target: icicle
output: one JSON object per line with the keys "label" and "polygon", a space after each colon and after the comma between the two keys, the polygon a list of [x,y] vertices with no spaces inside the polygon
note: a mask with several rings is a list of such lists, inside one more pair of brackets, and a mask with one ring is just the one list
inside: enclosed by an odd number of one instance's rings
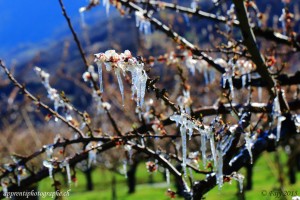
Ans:
{"label": "icicle", "polygon": [[205,68],[203,69],[203,73],[205,81],[205,85],[208,85],[210,81],[209,80],[209,75],[208,70],[209,69]]}
{"label": "icicle", "polygon": [[198,7],[197,2],[194,0],[191,2],[191,8],[192,10],[196,10]]}
{"label": "icicle", "polygon": [[212,155],[214,161],[214,165],[216,168],[217,164],[217,158],[215,146],[214,141],[214,136],[212,132],[210,132],[209,139],[210,139],[210,143]]}
{"label": "icicle", "polygon": [[142,107],[144,102],[145,93],[146,89],[147,77],[147,75],[143,69],[142,74],[140,78],[140,107]]}
{"label": "icicle", "polygon": [[223,153],[221,148],[219,144],[217,150],[218,151],[216,151],[218,159],[217,164],[217,170],[216,175],[217,183],[219,186],[219,188],[220,190],[223,185],[223,155],[222,155]]}
{"label": "icicle", "polygon": [[83,28],[87,27],[86,26],[85,18],[84,13],[86,10],[86,8],[85,7],[81,7],[80,9],[79,7],[80,18],[81,20],[80,21]]}
{"label": "icicle", "polygon": [[166,168],[165,170],[166,176],[167,185],[169,186],[170,184],[170,173],[169,169]]}
{"label": "icicle", "polygon": [[95,150],[90,150],[88,154],[88,168],[90,168],[92,163],[96,163],[96,154]]}
{"label": "icicle", "polygon": [[141,140],[141,146],[144,147],[145,147],[144,138],[142,136],[140,140]]}
{"label": "icicle", "polygon": [[213,83],[215,80],[215,73],[214,69],[209,69],[210,81],[210,83]]}
{"label": "icicle", "polygon": [[192,183],[194,181],[193,170],[190,168],[188,168],[190,176]]}
{"label": "icicle", "polygon": [[98,67],[98,73],[100,88],[100,92],[103,92],[103,77],[102,70],[103,72],[102,67],[102,63],[100,62],[96,62],[96,63]]}
{"label": "icicle", "polygon": [[193,133],[194,123],[192,121],[186,120],[186,124],[185,125],[188,131],[187,132],[189,136],[189,139],[190,141]]}
{"label": "icicle", "polygon": [[7,178],[2,178],[1,181],[1,186],[3,191],[3,195],[6,195],[8,192],[8,182],[9,182]]}
{"label": "icicle", "polygon": [[71,185],[71,174],[69,162],[67,162],[66,166],[66,170],[67,174],[68,184]]}
{"label": "icicle", "polygon": [[46,153],[48,158],[51,159],[52,158],[53,150],[53,146],[51,145],[52,146],[48,146],[46,149]]}
{"label": "icicle", "polygon": [[207,158],[206,153],[206,137],[205,133],[201,132],[203,133],[200,132],[201,136],[201,148],[202,160],[204,168],[206,168],[206,162]]}
{"label": "icicle", "polygon": [[258,101],[261,102],[262,100],[262,87],[258,87]]}
{"label": "icicle", "polygon": [[233,99],[235,95],[234,94],[234,88],[233,83],[233,79],[234,78],[230,77],[228,79],[230,90],[232,96],[232,100]]}
{"label": "icicle", "polygon": [[127,173],[127,162],[125,159],[123,162],[123,170],[126,180],[128,178]]}
{"label": "icicle", "polygon": [[17,176],[17,183],[19,187],[20,185],[21,179],[21,175],[19,173]]}
{"label": "icicle", "polygon": [[120,71],[120,69],[118,68],[115,69],[115,74],[116,74],[119,86],[120,92],[121,92],[122,100],[122,104],[124,107],[124,89],[121,76]]}
{"label": "icicle", "polygon": [[110,0],[103,0],[103,5],[106,9],[106,14],[109,15],[110,4]]}
{"label": "icicle", "polygon": [[277,120],[277,134],[276,141],[278,142],[280,140],[281,126],[282,122],[287,118],[283,116],[279,116]]}
{"label": "icicle", "polygon": [[145,34],[146,35],[151,34],[151,23],[144,17],[144,13],[141,11],[137,11],[135,12],[136,20],[136,26],[139,27],[139,31]]}
{"label": "icicle", "polygon": [[53,176],[53,166],[51,162],[45,160],[44,162],[43,160],[43,164],[47,169],[48,167],[49,172],[49,176],[52,180]]}
{"label": "icicle", "polygon": [[253,164],[253,159],[252,150],[253,142],[251,138],[250,133],[245,133],[245,139],[246,143],[245,145],[249,153],[250,159],[250,163]]}
{"label": "icicle", "polygon": [[132,159],[132,147],[129,145],[125,145],[124,148],[128,153],[129,157],[129,160],[131,163]]}
{"label": "icicle", "polygon": [[187,142],[186,139],[186,128],[184,126],[180,126],[181,137],[182,141],[182,165],[184,173],[184,176],[187,176],[186,169],[186,163],[187,155],[187,151],[186,147],[187,149],[186,142]]}
{"label": "icicle", "polygon": [[244,75],[242,77],[242,87],[245,87],[247,82],[247,77],[248,76]]}
{"label": "icicle", "polygon": [[241,194],[243,190],[243,184],[244,176],[235,172],[233,172],[231,176],[232,178],[239,182],[240,192]]}

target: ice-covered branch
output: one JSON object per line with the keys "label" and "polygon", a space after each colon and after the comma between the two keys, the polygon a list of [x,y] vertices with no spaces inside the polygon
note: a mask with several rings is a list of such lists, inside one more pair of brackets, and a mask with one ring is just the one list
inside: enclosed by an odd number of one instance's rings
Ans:
{"label": "ice-covered branch", "polygon": [[51,115],[55,116],[56,117],[63,122],[73,130],[74,132],[79,134],[81,136],[79,137],[84,137],[85,134],[77,127],[73,125],[70,121],[66,120],[65,118],[49,107],[49,106],[42,102],[27,90],[24,85],[20,84],[13,76],[9,71],[5,65],[3,64],[1,60],[0,61],[0,65],[4,70],[6,74],[11,81],[16,87],[20,88],[23,93],[31,100],[36,104],[51,113]]}
{"label": "ice-covered branch", "polygon": [[223,74],[225,71],[222,66],[214,62],[213,58],[210,57],[206,54],[202,52],[194,45],[185,38],[181,36],[170,28],[170,27],[166,25],[159,20],[157,18],[153,17],[151,13],[146,11],[136,4],[130,1],[126,0],[119,0],[120,3],[126,7],[128,7],[134,10],[139,12],[144,13],[144,17],[145,17],[158,29],[165,33],[168,37],[172,38],[175,42],[181,45],[187,49],[191,50],[191,51],[195,56],[199,56],[218,71]]}
{"label": "ice-covered branch", "polygon": [[[174,11],[179,12],[200,18],[206,19],[217,22],[222,23],[228,23],[228,18],[224,16],[222,16],[207,12],[197,9],[195,9],[183,6],[172,3],[160,1],[152,1],[138,0],[135,2],[150,5],[158,8],[165,9],[173,10]],[[285,44],[296,48],[297,51],[300,51],[300,45],[295,41],[291,38],[273,30],[269,28],[263,28],[256,26],[250,26],[253,28],[254,34],[265,39],[273,41],[277,43]],[[233,20],[232,23],[234,26],[239,27],[240,25],[238,20]]]}

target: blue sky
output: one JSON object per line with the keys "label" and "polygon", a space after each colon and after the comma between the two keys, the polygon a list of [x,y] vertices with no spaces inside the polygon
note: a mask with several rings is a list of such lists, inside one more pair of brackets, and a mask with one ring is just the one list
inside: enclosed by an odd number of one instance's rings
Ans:
{"label": "blue sky", "polygon": [[[0,58],[7,57],[7,52],[25,45],[36,45],[43,42],[51,40],[59,36],[68,34],[67,25],[60,8],[58,0],[0,0]],[[86,0],[64,0],[65,6],[74,24],[78,24],[80,17],[78,10],[81,6],[87,5],[88,1]],[[100,7],[93,9],[99,11]],[[91,15],[89,12],[87,15]]]}

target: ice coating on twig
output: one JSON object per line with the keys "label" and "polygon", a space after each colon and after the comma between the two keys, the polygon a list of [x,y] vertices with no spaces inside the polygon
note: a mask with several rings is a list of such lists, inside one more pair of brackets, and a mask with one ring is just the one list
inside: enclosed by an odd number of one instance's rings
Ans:
{"label": "ice coating on twig", "polygon": [[[36,73],[41,79],[42,83],[46,89],[48,94],[48,98],[54,102],[54,108],[55,112],[58,112],[58,110],[61,106],[62,107],[65,113],[66,119],[68,121],[72,120],[71,112],[73,109],[73,108],[70,103],[65,102],[61,96],[59,95],[57,90],[51,87],[49,83],[49,77],[51,76],[40,68],[36,66],[34,69]],[[58,119],[59,118],[55,117],[55,121],[58,121]]]}

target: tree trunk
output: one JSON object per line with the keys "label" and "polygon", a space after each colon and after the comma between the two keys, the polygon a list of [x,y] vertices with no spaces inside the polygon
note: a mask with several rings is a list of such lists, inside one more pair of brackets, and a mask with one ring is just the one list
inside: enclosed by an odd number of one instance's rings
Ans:
{"label": "tree trunk", "polygon": [[113,175],[112,180],[112,200],[117,200],[116,186],[116,182],[115,175]]}
{"label": "tree trunk", "polygon": [[87,191],[92,191],[93,189],[92,173],[92,169],[90,168],[89,168],[88,169],[84,171],[84,172],[86,179],[86,187]]}
{"label": "tree trunk", "polygon": [[127,180],[128,190],[129,188],[128,193],[131,194],[135,192],[136,180],[136,172],[138,164],[138,162],[134,161],[127,173]]}
{"label": "tree trunk", "polygon": [[247,179],[246,190],[251,190],[253,185],[252,181],[253,171],[253,166],[254,165],[250,164],[246,166],[247,172]]}

